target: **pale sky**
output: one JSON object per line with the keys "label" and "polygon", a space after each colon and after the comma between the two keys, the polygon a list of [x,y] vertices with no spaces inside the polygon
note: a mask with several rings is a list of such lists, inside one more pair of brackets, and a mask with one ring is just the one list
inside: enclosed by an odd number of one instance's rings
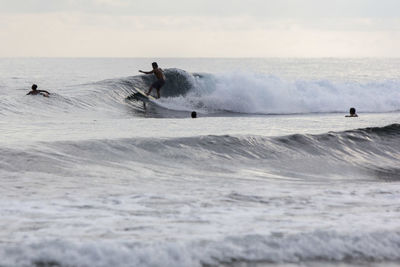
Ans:
{"label": "pale sky", "polygon": [[400,0],[209,0],[153,0],[149,1],[125,0],[0,0],[0,57],[400,57]]}

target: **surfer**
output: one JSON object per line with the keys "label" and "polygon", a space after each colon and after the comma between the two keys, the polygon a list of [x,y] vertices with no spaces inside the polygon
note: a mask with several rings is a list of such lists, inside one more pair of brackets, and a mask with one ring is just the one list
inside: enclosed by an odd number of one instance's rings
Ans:
{"label": "surfer", "polygon": [[350,115],[346,115],[345,117],[358,117],[357,113],[356,115],[356,110],[353,106],[349,111]]}
{"label": "surfer", "polygon": [[29,95],[36,95],[41,94],[46,97],[47,97],[51,94],[48,91],[44,90],[37,90],[37,85],[35,84],[33,84],[31,88],[32,90],[26,94]]}
{"label": "surfer", "polygon": [[149,96],[153,88],[156,88],[157,90],[157,98],[160,98],[160,91],[161,87],[165,84],[165,80],[166,80],[165,76],[161,68],[159,68],[157,63],[155,62],[152,63],[153,70],[148,72],[140,70],[138,71],[145,74],[153,74],[156,76],[157,80],[150,86],[149,91],[145,94]]}

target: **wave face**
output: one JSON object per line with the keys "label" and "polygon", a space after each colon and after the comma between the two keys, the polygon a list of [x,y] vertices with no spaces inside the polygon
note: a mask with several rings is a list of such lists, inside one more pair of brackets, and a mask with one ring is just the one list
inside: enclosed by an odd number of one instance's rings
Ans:
{"label": "wave face", "polygon": [[[341,82],[326,80],[296,80],[282,79],[277,76],[247,72],[232,72],[219,74],[191,73],[177,69],[165,69],[167,82],[161,91],[162,97],[159,101],[157,107],[163,110],[158,113],[170,114],[165,110],[176,111],[190,111],[195,110],[204,114],[224,113],[267,114],[319,113],[340,112],[347,112],[350,107],[355,107],[360,112],[388,112],[400,110],[400,80],[388,80],[373,82]],[[56,113],[66,114],[71,113],[82,113],[82,110],[100,112],[106,116],[126,112],[128,106],[140,114],[145,112],[141,103],[134,101],[126,101],[127,97],[135,92],[134,86],[147,91],[154,79],[153,75],[141,75],[126,78],[106,80],[87,84],[71,86],[64,88],[52,96],[53,102],[31,97],[26,97],[21,100],[21,96],[5,96],[0,99],[1,103],[0,115],[21,114],[25,115],[31,112],[46,115],[43,111],[43,107]],[[157,112],[147,111],[150,116],[157,116]]]}

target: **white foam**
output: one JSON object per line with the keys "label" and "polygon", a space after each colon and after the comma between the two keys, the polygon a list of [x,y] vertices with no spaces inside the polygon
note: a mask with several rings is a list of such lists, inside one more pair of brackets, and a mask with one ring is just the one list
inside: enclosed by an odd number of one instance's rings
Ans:
{"label": "white foam", "polygon": [[35,266],[40,263],[57,264],[64,266],[122,266],[189,266],[218,265],[222,263],[244,262],[295,263],[316,261],[329,262],[343,262],[400,261],[400,233],[386,231],[378,232],[338,233],[334,231],[316,231],[308,233],[286,235],[282,233],[273,233],[269,236],[257,235],[232,236],[217,240],[209,240],[178,242],[153,242],[111,241],[88,241],[74,242],[63,240],[44,240],[28,244],[0,245],[0,266]]}
{"label": "white foam", "polygon": [[302,80],[288,81],[275,76],[248,72],[232,72],[223,74],[209,75],[204,75],[200,78],[195,78],[195,88],[184,97],[167,98],[161,101],[163,107],[179,110],[199,110],[205,112],[226,111],[244,113],[275,113],[282,114],[324,112],[347,112],[351,106],[362,112],[384,112],[400,110],[400,81],[366,82],[336,82],[328,80],[314,80],[310,81]]}

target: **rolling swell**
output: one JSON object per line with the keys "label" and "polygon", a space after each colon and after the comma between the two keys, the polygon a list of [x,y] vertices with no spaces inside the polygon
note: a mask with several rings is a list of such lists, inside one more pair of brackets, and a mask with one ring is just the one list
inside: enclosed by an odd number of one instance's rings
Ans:
{"label": "rolling swell", "polygon": [[[111,168],[124,169],[130,171],[150,165],[157,165],[160,169],[169,170],[177,176],[183,166],[192,170],[198,170],[200,175],[209,175],[215,172],[226,172],[231,178],[242,178],[319,180],[329,178],[350,180],[355,179],[376,179],[390,181],[396,181],[400,179],[400,169],[396,167],[400,156],[400,145],[398,141],[400,134],[400,124],[394,124],[384,127],[367,128],[342,132],[334,132],[318,135],[294,135],[279,137],[247,136],[207,136],[165,139],[153,138],[102,140],[91,140],[76,142],[62,142],[42,143],[39,148],[27,150],[1,148],[0,169],[12,172],[17,171],[52,172],[63,175],[72,175],[77,165],[93,166],[98,165]],[[243,177],[243,172],[249,171],[248,177]],[[255,170],[257,175],[252,174]]]}

